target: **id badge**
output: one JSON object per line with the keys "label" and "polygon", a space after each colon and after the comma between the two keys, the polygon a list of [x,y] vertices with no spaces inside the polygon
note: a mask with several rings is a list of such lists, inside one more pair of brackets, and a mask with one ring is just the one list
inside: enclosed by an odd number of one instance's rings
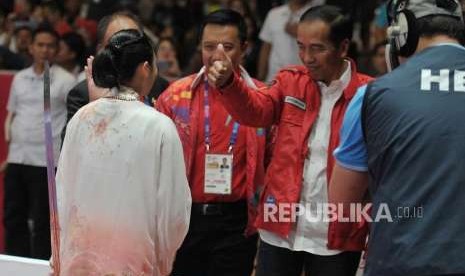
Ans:
{"label": "id badge", "polygon": [[204,192],[207,194],[215,194],[230,195],[232,188],[232,174],[233,154],[206,154],[205,161],[205,175]]}

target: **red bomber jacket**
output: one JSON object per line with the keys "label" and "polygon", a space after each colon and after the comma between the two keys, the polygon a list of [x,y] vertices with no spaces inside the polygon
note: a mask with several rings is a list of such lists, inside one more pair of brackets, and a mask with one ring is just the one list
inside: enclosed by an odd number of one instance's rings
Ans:
{"label": "red bomber jacket", "polygon": [[[304,162],[309,153],[308,141],[313,125],[318,115],[320,106],[320,94],[319,87],[316,81],[312,79],[307,69],[303,66],[291,66],[280,71],[277,75],[273,84],[268,89],[257,92],[250,89],[235,75],[231,83],[220,90],[223,104],[228,111],[239,123],[255,127],[267,127],[277,124],[277,134],[271,160],[266,172],[264,189],[260,196],[259,208],[256,223],[257,227],[277,234],[284,238],[288,236],[294,222],[290,220],[282,221],[266,220],[264,216],[265,204],[284,204],[288,206],[299,202],[302,187]],[[331,128],[329,141],[327,167],[327,181],[329,185],[334,163],[333,152],[339,143],[340,129],[347,106],[359,87],[369,82],[373,78],[356,72],[355,62],[351,61],[351,79],[347,88],[343,91],[343,95],[336,103],[332,111],[331,120],[327,126]],[[366,221],[354,222],[336,222],[329,222],[327,248],[348,251],[360,251],[364,249],[369,225]]]}

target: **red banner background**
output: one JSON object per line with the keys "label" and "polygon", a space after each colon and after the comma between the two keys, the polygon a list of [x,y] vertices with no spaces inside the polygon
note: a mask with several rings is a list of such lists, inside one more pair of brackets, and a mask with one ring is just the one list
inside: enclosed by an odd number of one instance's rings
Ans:
{"label": "red banner background", "polygon": [[[0,71],[0,164],[6,159],[7,155],[7,146],[5,141],[4,128],[4,124],[7,113],[6,108],[12,80],[15,72],[5,71]],[[0,253],[4,253],[4,239],[3,216],[3,184],[4,174],[0,172],[0,235]]]}

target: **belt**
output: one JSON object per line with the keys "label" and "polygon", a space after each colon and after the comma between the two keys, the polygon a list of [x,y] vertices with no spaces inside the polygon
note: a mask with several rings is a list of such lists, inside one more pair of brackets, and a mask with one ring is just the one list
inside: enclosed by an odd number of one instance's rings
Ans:
{"label": "belt", "polygon": [[242,212],[247,213],[247,203],[244,199],[240,201],[232,202],[210,203],[193,203],[191,209],[193,214],[201,215],[206,216],[216,216]]}

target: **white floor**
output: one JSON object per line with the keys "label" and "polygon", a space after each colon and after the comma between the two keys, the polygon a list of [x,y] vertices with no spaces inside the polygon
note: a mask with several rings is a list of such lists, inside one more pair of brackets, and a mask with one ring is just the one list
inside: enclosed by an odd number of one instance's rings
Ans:
{"label": "white floor", "polygon": [[[0,254],[0,276],[12,276],[10,275],[19,276],[49,276],[50,272],[49,261],[26,258],[3,255]],[[360,268],[357,272],[356,276],[362,276],[364,271]]]}
{"label": "white floor", "polygon": [[0,276],[49,276],[50,270],[49,262],[44,260],[31,259],[27,258],[17,257],[5,255],[0,255]]}

